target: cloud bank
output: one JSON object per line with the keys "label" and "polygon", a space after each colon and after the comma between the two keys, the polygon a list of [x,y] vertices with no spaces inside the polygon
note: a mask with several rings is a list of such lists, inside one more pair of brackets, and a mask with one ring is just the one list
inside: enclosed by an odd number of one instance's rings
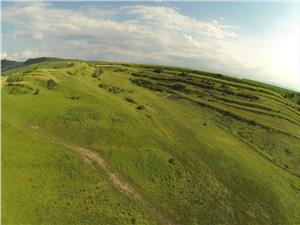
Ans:
{"label": "cloud bank", "polygon": [[17,3],[9,4],[3,8],[2,20],[6,28],[3,34],[3,57],[18,60],[41,56],[48,56],[68,58],[93,59],[142,63],[152,63],[191,67],[209,71],[218,72],[265,81],[272,81],[296,88],[300,88],[299,81],[293,74],[284,76],[274,67],[276,59],[272,58],[272,54],[268,55],[272,46],[265,50],[265,44],[255,41],[250,42],[240,37],[238,28],[226,23],[223,18],[207,21],[196,19],[183,14],[177,9],[169,7],[142,5],[135,5],[112,7],[101,7],[101,3],[96,7],[85,7],[81,9],[60,8],[50,3]]}

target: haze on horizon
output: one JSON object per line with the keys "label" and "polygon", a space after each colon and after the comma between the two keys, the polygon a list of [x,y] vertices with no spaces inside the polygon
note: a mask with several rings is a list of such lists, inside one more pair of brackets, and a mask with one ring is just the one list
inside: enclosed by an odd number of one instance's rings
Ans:
{"label": "haze on horizon", "polygon": [[214,2],[109,2],[2,2],[2,58],[14,60],[23,60],[36,57],[45,56],[64,58],[92,59],[112,61],[159,64],[189,67],[261,81],[300,90],[300,43],[300,2],[286,3],[282,2],[266,3],[255,2],[251,3],[235,2],[228,3]]}

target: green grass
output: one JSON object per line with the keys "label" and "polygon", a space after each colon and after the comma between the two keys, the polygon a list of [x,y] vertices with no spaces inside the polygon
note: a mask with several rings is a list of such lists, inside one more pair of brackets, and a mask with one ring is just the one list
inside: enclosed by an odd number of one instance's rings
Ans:
{"label": "green grass", "polygon": [[[300,94],[265,84],[204,72],[173,67],[164,67],[158,71],[156,66],[115,63],[56,60],[6,71],[2,91],[2,208],[3,224],[163,224],[148,207],[121,192],[111,182],[104,171],[89,164],[80,155],[58,143],[63,143],[90,149],[104,158],[111,168],[132,186],[152,208],[175,224],[190,225],[238,224],[245,225],[300,225],[300,105],[296,105]],[[47,89],[47,82],[50,78],[57,84],[51,89]]]}

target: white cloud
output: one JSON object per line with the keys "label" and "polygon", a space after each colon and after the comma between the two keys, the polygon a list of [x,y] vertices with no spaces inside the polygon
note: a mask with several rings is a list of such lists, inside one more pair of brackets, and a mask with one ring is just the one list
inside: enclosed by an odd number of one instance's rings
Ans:
{"label": "white cloud", "polygon": [[148,23],[151,24],[161,26],[164,28],[181,31],[186,31],[200,34],[201,35],[205,35],[210,37],[219,38],[223,38],[229,36],[236,36],[234,30],[234,26],[225,25],[223,20],[203,21],[197,20],[181,14],[173,8],[161,7],[139,6],[135,6],[133,7],[126,7],[129,9],[129,13],[138,15]]}
{"label": "white cloud", "polygon": [[24,59],[40,57],[45,56],[51,56],[51,54],[46,52],[33,51],[31,50],[26,49],[19,52],[10,53],[4,52],[2,52],[2,58],[12,60],[24,60]]}
{"label": "white cloud", "polygon": [[[80,10],[60,8],[55,7],[49,3],[17,3],[3,8],[3,22],[13,28],[3,36],[3,47],[8,57],[19,59],[41,56],[52,56],[68,58],[95,59],[166,64],[190,67],[195,67],[206,70],[244,76],[250,74],[254,78],[266,81],[282,82],[282,76],[270,69],[273,65],[272,58],[267,58],[265,53],[270,51],[261,47],[259,42],[242,42],[236,28],[227,24],[225,19],[221,18],[210,21],[204,21],[186,16],[174,8],[138,5],[116,8],[101,7],[101,3],[97,8],[85,8]],[[295,87],[295,77],[288,77],[285,83]],[[116,15],[123,19],[114,19]]]}

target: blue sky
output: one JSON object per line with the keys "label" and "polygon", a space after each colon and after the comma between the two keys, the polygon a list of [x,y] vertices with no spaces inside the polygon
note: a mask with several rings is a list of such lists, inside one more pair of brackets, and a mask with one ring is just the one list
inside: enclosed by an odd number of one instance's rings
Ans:
{"label": "blue sky", "polygon": [[270,3],[262,2],[98,2],[5,2],[2,5],[2,57],[18,60],[41,56],[51,56],[67,58],[93,59],[142,63],[154,63],[190,67],[268,82],[300,90],[299,53],[300,26],[299,3],[276,2]]}

